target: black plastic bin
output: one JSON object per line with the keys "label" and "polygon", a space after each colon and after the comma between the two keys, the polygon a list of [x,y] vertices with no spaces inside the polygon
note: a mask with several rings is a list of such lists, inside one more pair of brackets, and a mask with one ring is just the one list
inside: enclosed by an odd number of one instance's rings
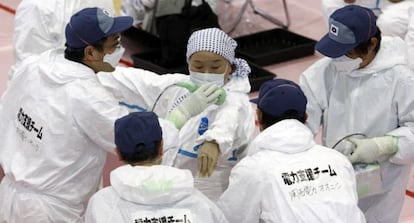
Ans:
{"label": "black plastic bin", "polygon": [[178,64],[177,66],[171,67],[166,67],[162,64],[161,55],[161,51],[157,50],[156,51],[152,51],[143,53],[138,53],[131,56],[133,61],[134,67],[141,68],[147,70],[152,71],[158,74],[175,73],[189,74],[188,73],[187,64]]}
{"label": "black plastic bin", "polygon": [[251,72],[249,76],[249,79],[251,87],[251,91],[258,91],[261,85],[266,81],[274,79],[277,75],[269,71],[264,69],[258,65],[248,61],[249,64],[251,69]]}
{"label": "black plastic bin", "polygon": [[150,52],[151,51],[158,50],[160,47],[160,39],[156,36],[150,33],[134,27],[132,27],[122,33],[122,39],[123,45],[128,46],[125,48],[132,50],[136,53]]}
{"label": "black plastic bin", "polygon": [[[132,59],[135,67],[144,69],[152,71],[159,74],[174,73],[178,73],[189,74],[187,64],[183,64],[170,68],[163,67],[161,64],[161,51],[152,51],[150,52],[140,53],[132,55]],[[252,71],[249,76],[249,80],[251,85],[251,91],[257,91],[260,87],[263,82],[272,79],[277,76],[273,73],[264,69],[258,65],[248,61]]]}
{"label": "black plastic bin", "polygon": [[280,62],[298,58],[314,54],[314,49],[316,41],[284,29],[278,28],[235,38],[236,42],[238,43],[237,52],[238,56],[261,66],[264,66]]}

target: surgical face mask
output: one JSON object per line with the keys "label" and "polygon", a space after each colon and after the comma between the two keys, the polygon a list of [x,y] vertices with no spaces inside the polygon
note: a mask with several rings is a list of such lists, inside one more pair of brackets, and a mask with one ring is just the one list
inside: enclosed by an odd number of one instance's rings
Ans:
{"label": "surgical face mask", "polygon": [[224,78],[226,74],[227,70],[227,66],[226,69],[223,74],[209,73],[195,72],[190,70],[189,72],[190,74],[190,80],[195,84],[199,86],[200,86],[203,84],[209,83],[213,83],[219,86],[223,86],[224,84]]}
{"label": "surgical face mask", "polygon": [[223,86],[224,84],[224,74],[205,73],[197,72],[190,71],[190,80],[195,84],[198,86],[200,86],[207,83],[213,83],[219,86]]}
{"label": "surgical face mask", "polygon": [[332,61],[338,72],[349,73],[350,73],[355,70],[359,69],[361,63],[363,62],[361,58],[359,58],[353,59],[345,55],[342,56],[337,58],[333,58]]}
{"label": "surgical face mask", "polygon": [[125,51],[125,48],[121,46],[117,48],[116,49],[113,53],[109,54],[106,54],[103,59],[103,61],[109,63],[114,69],[119,63],[119,62],[123,55]]}

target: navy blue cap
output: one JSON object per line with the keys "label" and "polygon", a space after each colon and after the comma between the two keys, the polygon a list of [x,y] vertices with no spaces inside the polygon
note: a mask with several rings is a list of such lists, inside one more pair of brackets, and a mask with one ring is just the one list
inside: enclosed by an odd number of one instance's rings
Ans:
{"label": "navy blue cap", "polygon": [[115,143],[118,149],[121,153],[128,154],[132,154],[138,152],[136,149],[137,145],[142,144],[145,149],[154,149],[156,143],[161,141],[162,137],[162,130],[159,123],[158,118],[156,114],[152,112],[134,112],[115,120]]}
{"label": "navy blue cap", "polygon": [[66,26],[65,31],[66,39],[66,43],[69,47],[76,48],[82,48],[95,43],[103,38],[123,31],[131,27],[133,23],[133,18],[129,16],[111,17],[108,12],[99,8],[95,7],[93,8],[87,8],[83,9],[76,13],[71,17],[69,22]]}
{"label": "navy blue cap", "polygon": [[316,45],[316,50],[328,57],[335,58],[342,56],[354,49],[359,44],[367,41],[377,33],[376,17],[371,9],[355,5],[348,5],[335,11],[329,18],[329,31]]}
{"label": "navy blue cap", "polygon": [[257,104],[258,108],[264,112],[275,117],[281,117],[286,111],[293,110],[297,111],[300,114],[306,114],[306,109],[307,99],[300,87],[292,81],[284,79],[278,78],[266,82],[261,85],[259,92],[258,98],[252,99],[250,101]]}

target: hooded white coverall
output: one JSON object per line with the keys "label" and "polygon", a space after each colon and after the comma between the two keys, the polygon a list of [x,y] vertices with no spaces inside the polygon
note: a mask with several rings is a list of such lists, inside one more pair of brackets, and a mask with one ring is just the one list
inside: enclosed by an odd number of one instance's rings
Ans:
{"label": "hooded white coverall", "polygon": [[267,128],[256,137],[249,146],[248,155],[235,166],[231,173],[229,186],[217,203],[230,222],[245,223],[259,222],[274,223],[284,222],[293,223],[365,223],[365,217],[357,205],[358,201],[353,167],[346,157],[334,150],[316,144],[312,132],[302,123],[293,119],[281,121]]}
{"label": "hooded white coverall", "polygon": [[221,210],[217,206],[201,193],[193,187],[193,178],[191,174],[188,170],[183,170],[172,167],[159,165],[151,166],[137,166],[125,165],[113,170],[110,177],[111,187],[107,187],[99,191],[90,199],[85,217],[86,223],[95,223],[114,222],[118,223],[147,222],[176,222],[191,223],[195,222],[200,223],[226,223],[228,222]]}
{"label": "hooded white coverall", "polygon": [[15,59],[15,63],[9,75],[9,79],[12,79],[13,71],[24,58],[33,55],[38,55],[45,51],[54,48],[63,48],[66,42],[65,35],[65,28],[71,16],[81,9],[88,7],[100,7],[105,9],[113,15],[115,10],[112,0],[61,0],[47,1],[47,3],[43,0],[22,0],[16,9],[15,22],[13,37],[13,42]]}
{"label": "hooded white coverall", "polygon": [[[100,85],[93,70],[87,66],[67,60],[63,57],[63,50],[59,49],[44,52],[40,57],[28,57],[16,71],[16,75],[2,97],[0,107],[0,128],[3,132],[0,137],[0,164],[4,170],[5,176],[0,185],[0,222],[16,223],[29,222],[81,222],[89,198],[97,190],[107,152],[112,152],[115,147],[113,128],[116,119],[128,113],[127,109],[120,106],[113,96]],[[169,123],[160,121],[165,132],[178,131]]]}
{"label": "hooded white coverall", "polygon": [[[179,168],[190,169],[195,177],[195,186],[208,197],[215,202],[227,187],[231,168],[237,163],[242,156],[241,154],[254,135],[255,125],[254,121],[255,115],[247,94],[250,90],[250,85],[247,77],[243,78],[233,74],[229,82],[223,86],[227,93],[227,97],[225,103],[221,105],[211,105],[202,113],[189,119],[179,132],[179,140],[180,144],[176,159],[173,165]],[[173,84],[180,81],[185,81],[190,82],[189,76],[177,74],[163,75],[157,75],[153,73],[139,69],[125,68],[118,68],[114,73],[98,73],[99,81],[121,101],[127,101],[128,107],[144,110],[152,109],[157,98],[161,93],[163,89],[165,89],[156,105],[154,110],[160,117],[164,117],[168,111],[181,102],[187,95],[188,91],[182,87],[174,86]],[[214,141],[218,144],[221,153],[215,170],[211,176],[207,178],[201,178],[197,177],[197,152],[203,141]]]}
{"label": "hooded white coverall", "polygon": [[324,58],[318,61],[306,70],[300,77],[300,85],[308,99],[307,109],[308,117],[307,124],[315,135],[318,131],[321,124],[323,128],[322,143],[330,148],[342,138],[350,134],[357,133],[365,134],[368,138],[387,135],[398,137],[398,152],[385,160],[380,160],[381,174],[385,193],[378,195],[361,199],[359,205],[364,212],[369,223],[398,223],[400,211],[404,201],[405,192],[410,170],[410,166],[414,160],[414,98],[414,73],[405,65],[405,44],[399,37],[382,37],[380,49],[373,61],[364,68],[356,70],[350,73],[338,73],[330,58]]}

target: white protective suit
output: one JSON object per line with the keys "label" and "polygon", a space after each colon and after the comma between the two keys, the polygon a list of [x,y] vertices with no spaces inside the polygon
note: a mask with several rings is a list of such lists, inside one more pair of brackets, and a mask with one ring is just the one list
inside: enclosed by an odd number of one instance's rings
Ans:
{"label": "white protective suit", "polygon": [[247,156],[234,167],[231,174],[229,187],[219,199],[218,204],[230,222],[245,223],[257,222],[276,223],[282,222],[295,223],[365,223],[365,217],[357,205],[358,200],[354,172],[351,164],[346,157],[334,150],[316,144],[310,130],[303,124],[296,120],[290,119],[281,121],[267,128],[256,137],[250,144]]}
{"label": "white protective suit", "polygon": [[365,213],[369,223],[397,223],[404,200],[405,191],[410,171],[410,165],[414,160],[414,99],[410,96],[414,94],[414,74],[405,64],[405,43],[398,37],[383,37],[380,49],[373,61],[364,68],[356,70],[350,74],[342,74],[337,72],[330,58],[323,58],[304,71],[300,78],[300,85],[308,99],[307,112],[309,116],[307,123],[315,135],[319,131],[319,125],[323,125],[322,141],[324,145],[331,147],[344,136],[355,133],[363,133],[369,138],[379,136],[389,135],[398,137],[398,152],[389,158],[380,162],[383,185],[386,191],[381,195],[360,199],[360,207]]}
{"label": "white protective suit", "polygon": [[112,187],[106,187],[95,194],[90,200],[85,217],[86,223],[93,223],[114,222],[118,223],[143,222],[179,222],[188,223],[192,222],[203,223],[226,223],[228,222],[221,210],[217,206],[201,193],[193,187],[193,178],[188,170],[182,170],[172,167],[158,165],[152,166],[134,166],[126,165],[113,170],[110,177]]}
{"label": "white protective suit", "polygon": [[[180,148],[173,166],[180,168],[190,169],[195,177],[195,187],[215,202],[227,187],[231,168],[237,163],[242,156],[241,154],[252,138],[255,128],[255,114],[247,94],[250,90],[250,85],[247,77],[243,78],[233,74],[231,79],[224,87],[227,93],[227,97],[225,103],[221,105],[211,105],[202,113],[189,119],[181,129],[179,133]],[[103,85],[119,99],[130,107],[139,110],[151,110],[158,96],[161,96],[155,106],[154,111],[163,118],[169,110],[180,103],[188,94],[188,91],[182,87],[174,86],[174,83],[181,81],[190,82],[189,76],[177,74],[163,75],[158,75],[144,70],[128,68],[119,68],[113,73],[99,73],[98,78]],[[203,142],[215,140],[218,144],[221,152],[216,169],[209,178],[201,178],[197,177],[197,151]],[[164,88],[165,90],[161,95]]]}
{"label": "white protective suit", "polygon": [[[85,65],[66,60],[61,49],[44,52],[40,57],[29,57],[17,70],[15,77],[2,97],[0,108],[0,128],[3,132],[0,138],[0,164],[4,170],[5,176],[0,185],[0,222],[16,223],[27,222],[81,222],[89,198],[97,190],[107,152],[112,152],[115,147],[114,140],[114,123],[116,119],[128,113],[127,109],[117,105],[118,101],[100,85],[93,70]],[[171,123],[160,121],[164,127],[163,131],[168,132],[177,131]]]}
{"label": "white protective suit", "polygon": [[105,9],[109,12],[113,14],[115,10],[112,0],[57,0],[45,2],[44,0],[22,0],[16,10],[14,32],[13,37],[13,41],[15,60],[15,64],[9,74],[9,80],[12,79],[14,70],[22,60],[32,55],[38,55],[45,51],[54,48],[63,48],[66,42],[65,35],[65,28],[72,15],[83,8],[90,7],[100,7]]}

